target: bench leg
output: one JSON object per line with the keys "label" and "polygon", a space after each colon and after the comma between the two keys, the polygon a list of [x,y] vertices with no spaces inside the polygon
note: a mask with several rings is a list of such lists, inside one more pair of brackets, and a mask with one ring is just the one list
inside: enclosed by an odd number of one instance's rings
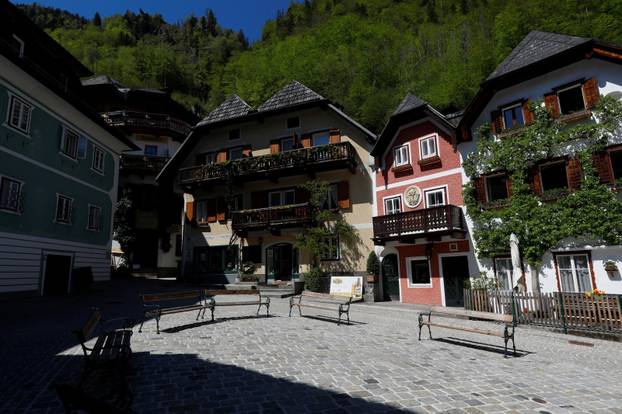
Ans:
{"label": "bench leg", "polygon": [[350,325],[349,313],[349,309],[346,313],[347,319],[347,324]]}
{"label": "bench leg", "polygon": [[140,325],[139,328],[138,332],[141,333],[142,333],[142,329],[145,319],[144,317],[143,320],[142,320]]}
{"label": "bench leg", "polygon": [[338,326],[340,325],[341,321],[341,317],[342,313],[340,309],[339,313],[338,322]]}
{"label": "bench leg", "polygon": [[259,315],[259,313],[261,309],[262,304],[260,303],[258,307],[258,309],[256,313],[256,315]]}
{"label": "bench leg", "polygon": [[423,324],[423,319],[422,314],[419,314],[418,319],[418,328],[419,332],[418,333],[418,339],[420,342],[421,338],[421,332]]}
{"label": "bench leg", "polygon": [[508,328],[507,325],[504,329],[504,352],[506,358],[507,356],[507,348],[510,337],[509,336]]}
{"label": "bench leg", "polygon": [[156,316],[157,333],[158,334],[160,334],[159,324],[159,320],[160,320],[159,316]]}
{"label": "bench leg", "polygon": [[291,316],[293,306],[293,304],[290,304],[289,315],[290,318]]}
{"label": "bench leg", "polygon": [[204,309],[200,309],[197,315],[196,320],[197,321],[198,321],[200,317],[203,310]]}
{"label": "bench leg", "polygon": [[211,312],[211,321],[214,321],[214,309],[215,307],[213,306],[210,308]]}
{"label": "bench leg", "polygon": [[269,311],[270,303],[268,303],[270,302],[266,303],[266,317],[269,317]]}

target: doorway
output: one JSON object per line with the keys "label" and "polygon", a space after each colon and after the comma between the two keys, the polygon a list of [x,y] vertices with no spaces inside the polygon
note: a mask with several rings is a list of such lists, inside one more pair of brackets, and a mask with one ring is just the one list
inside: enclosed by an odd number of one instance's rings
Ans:
{"label": "doorway", "polygon": [[64,295],[69,293],[70,287],[72,264],[72,255],[48,254],[44,254],[44,271],[43,278],[42,295],[46,296],[51,295]]}
{"label": "doorway", "polygon": [[272,278],[276,281],[290,281],[298,266],[297,259],[297,250],[293,248],[292,244],[288,243],[279,243],[266,248],[266,265],[268,278]]}
{"label": "doorway", "polygon": [[382,275],[383,297],[385,301],[399,301],[400,298],[399,293],[399,280],[397,256],[396,254],[388,254],[382,261],[381,267],[382,269]]}
{"label": "doorway", "polygon": [[450,256],[448,257],[442,257],[441,262],[442,262],[443,280],[445,296],[445,306],[452,307],[464,307],[464,300],[463,291],[465,281],[469,279],[469,265],[467,256]]}

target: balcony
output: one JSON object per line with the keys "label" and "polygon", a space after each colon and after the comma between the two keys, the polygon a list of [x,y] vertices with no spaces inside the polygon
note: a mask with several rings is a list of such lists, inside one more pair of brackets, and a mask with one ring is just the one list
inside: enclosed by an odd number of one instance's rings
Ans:
{"label": "balcony", "polygon": [[141,131],[162,133],[162,131],[167,131],[183,137],[187,136],[191,130],[191,126],[184,121],[169,116],[165,114],[148,113],[144,112],[128,111],[116,111],[103,113],[103,118],[109,125],[117,127],[124,127],[129,129]]}
{"label": "balcony", "polygon": [[301,227],[312,223],[312,213],[309,203],[303,203],[293,205],[236,211],[232,213],[232,228],[237,233],[244,233],[251,230],[268,230],[273,232],[285,227]]}
{"label": "balcony", "polygon": [[462,209],[459,207],[451,205],[445,205],[426,209],[410,211],[391,215],[387,215],[373,218],[374,242],[380,245],[387,241],[398,241],[414,243],[417,238],[437,237],[443,235],[451,235],[458,234],[463,235],[466,231],[466,226],[464,221]]}
{"label": "balcony", "polygon": [[267,178],[275,179],[281,176],[288,176],[296,174],[312,174],[316,172],[342,168],[347,168],[353,171],[356,165],[356,154],[352,145],[348,142],[305,148],[274,154],[244,158],[228,162],[189,167],[180,170],[180,185],[192,185],[230,181],[238,179],[242,181],[257,180]]}
{"label": "balcony", "polygon": [[139,172],[151,174],[156,174],[160,172],[169,159],[169,157],[151,156],[139,155],[125,154],[120,157],[120,170],[124,172]]}

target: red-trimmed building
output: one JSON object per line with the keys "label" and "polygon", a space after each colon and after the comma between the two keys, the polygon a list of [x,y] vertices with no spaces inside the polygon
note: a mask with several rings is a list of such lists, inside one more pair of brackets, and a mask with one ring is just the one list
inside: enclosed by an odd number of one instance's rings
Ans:
{"label": "red-trimmed building", "polygon": [[424,101],[409,93],[404,99],[389,119],[372,152],[376,159],[375,188],[375,216],[373,220],[374,240],[382,265],[382,276],[379,284],[385,300],[399,300],[406,303],[453,306],[463,305],[462,291],[465,280],[472,276],[472,266],[476,265],[467,233],[462,196],[463,179],[462,158],[457,148],[455,129],[456,116],[445,116]]}

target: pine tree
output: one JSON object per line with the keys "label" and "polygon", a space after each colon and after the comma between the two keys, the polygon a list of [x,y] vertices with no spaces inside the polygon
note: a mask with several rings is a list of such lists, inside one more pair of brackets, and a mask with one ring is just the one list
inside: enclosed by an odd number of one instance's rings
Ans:
{"label": "pine tree", "polygon": [[209,9],[207,15],[207,23],[206,28],[208,33],[216,38],[217,34],[217,21],[212,9]]}

